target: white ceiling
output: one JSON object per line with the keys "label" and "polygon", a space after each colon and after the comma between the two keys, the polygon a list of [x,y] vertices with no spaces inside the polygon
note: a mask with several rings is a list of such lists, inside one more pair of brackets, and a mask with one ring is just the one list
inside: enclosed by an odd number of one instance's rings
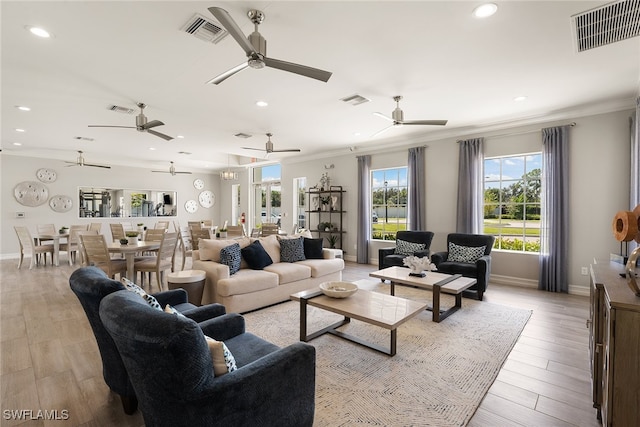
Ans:
{"label": "white ceiling", "polygon": [[[271,154],[269,160],[360,150],[392,145],[404,141],[455,137],[489,129],[570,116],[577,112],[598,112],[632,107],[639,90],[640,62],[640,36],[577,54],[572,40],[571,15],[596,7],[606,2],[574,1],[497,1],[498,13],[485,20],[474,18],[470,12],[481,2],[455,1],[296,1],[255,2],[147,1],[2,1],[2,153],[75,160],[75,150],[84,150],[86,162],[168,168],[171,159],[179,170],[219,170],[226,167],[229,153],[233,164],[247,160],[235,156],[264,157],[263,152],[243,150],[242,145],[263,149],[269,131],[276,148],[301,148],[301,154]],[[268,41],[267,56],[334,72],[327,84],[276,69],[247,69],[216,86],[204,82],[246,60],[241,48],[230,35],[217,44],[206,43],[180,30],[196,12],[214,20],[207,8],[216,5],[227,10],[247,35],[254,29],[246,14],[249,9],[261,9],[267,16],[259,31]],[[155,131],[185,138],[168,141],[130,129],[88,128],[88,124],[135,125],[135,116],[108,111],[107,107],[114,104],[135,109],[137,101],[147,103],[146,117],[166,123]],[[381,112],[390,116],[395,106],[392,96],[401,94],[405,120],[449,119],[446,127],[404,126],[370,137],[389,123],[372,113]],[[42,26],[55,36],[46,40],[31,35],[24,26]],[[356,93],[372,100],[355,107],[339,99]],[[239,131],[253,135],[249,140],[233,137]],[[269,102],[267,109],[255,106],[257,99]],[[17,104],[30,106],[31,112],[18,111]],[[520,94],[529,97],[523,102],[513,102]],[[94,138],[93,142],[73,139],[77,137]]]}

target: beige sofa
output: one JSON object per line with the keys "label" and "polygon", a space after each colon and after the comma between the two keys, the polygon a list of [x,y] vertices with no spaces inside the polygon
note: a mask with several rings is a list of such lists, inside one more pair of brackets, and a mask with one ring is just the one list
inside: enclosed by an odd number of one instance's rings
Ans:
{"label": "beige sofa", "polygon": [[[281,262],[279,238],[274,235],[256,239],[247,237],[225,240],[200,240],[199,250],[193,252],[193,269],[206,271],[206,280],[201,304],[218,303],[223,304],[228,312],[242,313],[288,300],[291,294],[316,287],[322,282],[341,280],[344,267],[343,259],[333,257],[333,251],[323,250],[324,259],[307,259],[295,262]],[[220,263],[220,250],[224,247],[236,242],[243,248],[247,246],[258,239],[274,263],[261,270],[254,270],[248,267],[246,260],[241,261],[240,270],[231,276],[229,266]]]}

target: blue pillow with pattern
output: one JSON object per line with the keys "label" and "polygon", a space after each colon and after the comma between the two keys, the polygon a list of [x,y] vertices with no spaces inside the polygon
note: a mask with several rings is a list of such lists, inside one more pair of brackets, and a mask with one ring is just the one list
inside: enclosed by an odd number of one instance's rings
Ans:
{"label": "blue pillow with pattern", "polygon": [[234,243],[221,249],[220,254],[220,263],[227,265],[229,267],[230,275],[232,275],[239,271],[241,263],[241,253],[240,246],[238,243]]}
{"label": "blue pillow with pattern", "polygon": [[295,262],[305,260],[304,245],[304,237],[301,237],[293,239],[280,239],[280,250],[281,262]]}

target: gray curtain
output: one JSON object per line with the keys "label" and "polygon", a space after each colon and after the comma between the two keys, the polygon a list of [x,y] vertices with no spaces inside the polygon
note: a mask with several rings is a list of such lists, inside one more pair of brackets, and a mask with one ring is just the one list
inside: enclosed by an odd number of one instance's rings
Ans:
{"label": "gray curtain", "polygon": [[370,154],[362,156],[357,156],[358,178],[358,194],[357,213],[358,217],[357,242],[357,263],[369,264],[369,244],[371,229],[371,213],[370,215],[371,199],[370,168],[371,158]]}
{"label": "gray curtain", "polygon": [[408,149],[408,217],[410,230],[426,230],[426,209],[425,205],[426,199],[425,168],[425,147],[416,147]]}
{"label": "gray curtain", "polygon": [[484,148],[483,150],[484,138],[476,138],[459,142],[458,192],[457,207],[457,217],[456,230],[460,233],[467,233],[478,234],[482,233],[483,215],[482,205],[484,199],[483,194]]}
{"label": "gray curtain", "polygon": [[[630,176],[631,180],[630,185],[630,209],[633,209],[640,204],[640,96],[636,100],[636,108],[635,113],[631,118],[631,153],[630,157],[631,161],[630,168]],[[631,241],[629,247],[629,251],[632,251],[638,245],[635,241]]]}
{"label": "gray curtain", "polygon": [[543,145],[542,156],[541,226],[541,240],[539,289],[555,292],[568,292],[568,240],[569,218],[569,197],[568,184],[569,174],[568,165],[569,125],[542,129],[542,141]]}

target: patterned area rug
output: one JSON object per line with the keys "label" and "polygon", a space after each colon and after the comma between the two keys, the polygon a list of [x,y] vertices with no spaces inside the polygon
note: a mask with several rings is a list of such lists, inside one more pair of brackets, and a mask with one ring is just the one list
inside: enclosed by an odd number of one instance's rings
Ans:
{"label": "patterned area rug", "polygon": [[[390,357],[332,335],[324,335],[309,342],[317,349],[315,426],[341,426],[364,425],[393,426],[463,426],[469,421],[492,383],[531,315],[530,311],[501,306],[485,302],[463,299],[462,308],[440,323],[431,322],[431,312],[424,312],[398,327],[397,355]],[[247,330],[280,346],[286,346],[299,340],[299,304],[291,301],[251,313],[245,314]],[[390,339],[388,330],[354,320],[340,329],[388,348]],[[312,332],[341,319],[339,315],[308,307],[308,331]],[[396,287],[396,296],[420,300],[430,300],[432,292],[404,287]],[[389,294],[389,286],[377,281],[368,281],[370,289]],[[453,298],[445,295],[442,302],[445,307],[453,304]]]}

